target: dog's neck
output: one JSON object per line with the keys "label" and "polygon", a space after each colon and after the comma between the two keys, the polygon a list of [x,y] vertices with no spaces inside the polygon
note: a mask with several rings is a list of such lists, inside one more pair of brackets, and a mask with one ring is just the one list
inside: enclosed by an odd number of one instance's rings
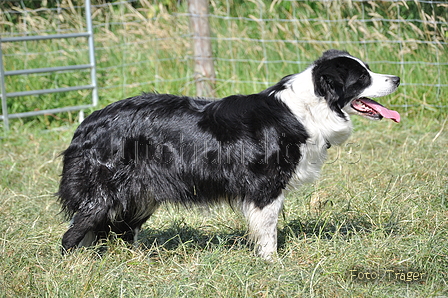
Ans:
{"label": "dog's neck", "polygon": [[352,131],[352,125],[348,113],[345,119],[333,112],[328,106],[326,99],[315,94],[312,73],[312,66],[301,73],[291,76],[290,80],[285,83],[285,89],[277,92],[275,96],[287,105],[291,111],[304,126],[310,136],[309,141],[314,144],[324,145],[328,148],[328,145],[340,145],[348,139]]}

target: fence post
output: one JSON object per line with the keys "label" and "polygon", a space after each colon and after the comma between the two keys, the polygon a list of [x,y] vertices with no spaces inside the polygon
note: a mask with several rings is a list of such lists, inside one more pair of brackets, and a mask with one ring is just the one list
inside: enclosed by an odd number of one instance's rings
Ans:
{"label": "fence post", "polygon": [[190,29],[193,35],[194,69],[194,76],[196,84],[196,95],[202,97],[215,97],[215,91],[214,87],[215,79],[215,74],[211,43],[210,34],[210,26],[208,20],[208,0],[188,0],[188,7],[190,15]]}
{"label": "fence post", "polygon": [[7,105],[7,98],[5,84],[5,73],[3,61],[2,44],[1,37],[0,40],[0,81],[1,101],[2,113],[4,125],[4,131],[9,130],[9,119]]}

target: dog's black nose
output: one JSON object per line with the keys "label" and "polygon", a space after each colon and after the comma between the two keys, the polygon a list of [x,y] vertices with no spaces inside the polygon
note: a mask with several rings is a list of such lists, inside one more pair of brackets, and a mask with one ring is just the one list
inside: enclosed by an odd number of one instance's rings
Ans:
{"label": "dog's black nose", "polygon": [[392,76],[391,79],[392,82],[398,87],[400,84],[400,77],[396,76]]}

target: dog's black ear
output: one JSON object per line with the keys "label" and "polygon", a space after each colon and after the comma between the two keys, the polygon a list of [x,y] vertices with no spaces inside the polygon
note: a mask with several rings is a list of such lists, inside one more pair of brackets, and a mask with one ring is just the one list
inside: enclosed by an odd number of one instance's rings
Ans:
{"label": "dog's black ear", "polygon": [[316,95],[324,98],[327,102],[330,108],[337,113],[342,117],[345,118],[344,114],[342,111],[345,95],[345,82],[344,67],[335,63],[335,60],[331,60],[316,64],[313,70],[313,74],[314,90]]}
{"label": "dog's black ear", "polygon": [[339,76],[330,74],[321,74],[314,77],[314,86],[316,95],[323,97],[330,103],[335,103],[344,96],[344,83]]}
{"label": "dog's black ear", "polygon": [[344,50],[331,49],[326,51],[322,54],[321,60],[328,59],[330,59],[342,56],[352,56],[348,52]]}
{"label": "dog's black ear", "polygon": [[337,113],[341,117],[347,120],[346,115],[342,112],[342,108],[344,105],[345,91],[345,87],[344,81],[340,73],[333,71],[335,70],[326,69],[323,71],[317,71],[313,73],[314,79],[314,91],[316,95],[325,98],[330,109]]}

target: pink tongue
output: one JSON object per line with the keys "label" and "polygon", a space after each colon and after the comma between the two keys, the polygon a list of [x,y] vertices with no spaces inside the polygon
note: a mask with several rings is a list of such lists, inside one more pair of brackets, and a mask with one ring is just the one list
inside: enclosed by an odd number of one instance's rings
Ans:
{"label": "pink tongue", "polygon": [[371,108],[377,112],[385,118],[391,119],[399,124],[400,120],[400,114],[394,110],[390,110],[376,102],[372,100],[365,98],[358,99],[363,102],[363,103]]}

